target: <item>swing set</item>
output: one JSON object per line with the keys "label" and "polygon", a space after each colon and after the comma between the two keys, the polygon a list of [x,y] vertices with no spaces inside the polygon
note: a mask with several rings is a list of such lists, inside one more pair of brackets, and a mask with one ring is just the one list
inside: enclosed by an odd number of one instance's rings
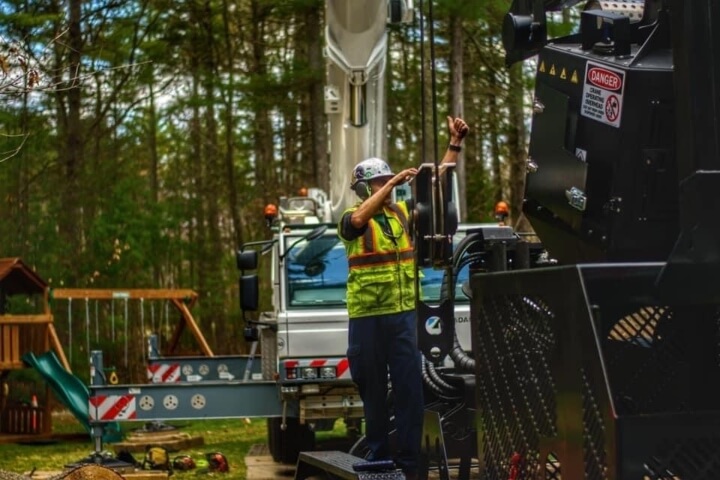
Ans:
{"label": "swing set", "polygon": [[[42,406],[38,405],[37,387],[10,375],[15,371],[43,364],[41,374],[61,377],[68,381],[75,377],[71,372],[74,339],[83,338],[73,328],[73,311],[84,307],[86,352],[90,351],[93,310],[95,319],[94,326],[95,341],[99,342],[101,329],[100,312],[109,310],[110,324],[102,323],[103,338],[116,342],[115,320],[116,309],[124,330],[124,335],[117,335],[118,340],[124,336],[126,366],[128,362],[128,331],[130,303],[137,300],[140,320],[140,330],[145,334],[146,318],[154,333],[164,320],[166,332],[171,332],[170,320],[171,310],[180,314],[164,350],[168,356],[175,354],[184,331],[188,329],[197,342],[202,353],[209,358],[215,356],[190,311],[198,299],[198,293],[188,289],[53,289],[19,258],[0,258],[0,441],[15,441],[22,436],[47,437],[52,435],[50,391],[50,381],[44,384],[44,396],[40,395]],[[61,300],[67,301],[68,354],[67,358],[54,324],[53,306],[58,307]],[[79,392],[68,384],[63,384],[60,392],[55,388],[56,393]],[[155,309],[159,301],[164,301],[164,312]],[[55,363],[49,361],[46,354],[55,353]],[[76,401],[75,396],[69,396],[66,400]],[[146,348],[141,348],[144,358],[147,353]],[[100,306],[101,301],[109,301],[107,305]]]}
{"label": "swing set", "polygon": [[[123,320],[125,361],[126,367],[128,362],[128,335],[129,301],[137,301],[141,327],[141,331],[145,332],[146,310],[145,301],[166,301],[164,313],[155,311],[155,303],[150,302],[149,325],[154,332],[162,322],[164,316],[165,328],[170,329],[169,308],[171,304],[180,315],[180,321],[176,324],[170,340],[164,348],[164,354],[171,355],[175,353],[180,342],[181,336],[186,328],[196,340],[204,356],[213,357],[214,354],[197,324],[190,310],[197,303],[198,293],[189,289],[84,289],[60,288],[49,291],[52,301],[64,300],[68,302],[67,314],[68,318],[68,357],[72,363],[73,315],[72,302],[84,302],[86,351],[89,353],[92,333],[91,310],[94,310],[94,325],[96,342],[99,338],[99,301],[110,301],[111,340],[115,341],[116,337],[115,318],[117,313]],[[143,348],[143,358],[146,353]]]}

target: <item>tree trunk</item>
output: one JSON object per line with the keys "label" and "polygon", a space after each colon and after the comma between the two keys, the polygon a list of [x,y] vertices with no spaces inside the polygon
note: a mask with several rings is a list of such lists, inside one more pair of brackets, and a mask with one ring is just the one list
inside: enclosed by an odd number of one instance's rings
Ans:
{"label": "tree trunk", "polygon": [[504,200],[503,181],[501,155],[500,145],[498,139],[501,133],[500,123],[500,117],[498,114],[498,108],[497,93],[499,89],[495,70],[487,70],[489,88],[488,97],[488,110],[489,114],[488,131],[488,136],[490,144],[491,167],[492,173],[493,201],[496,202]]}
{"label": "tree trunk", "polygon": [[207,318],[212,323],[204,325],[212,327],[210,334],[215,347],[224,349],[216,332],[225,330],[226,316],[223,303],[224,278],[221,261],[224,255],[221,239],[220,226],[220,201],[223,197],[223,172],[218,141],[218,128],[215,113],[215,79],[218,78],[216,52],[212,22],[213,14],[210,1],[206,0],[199,11],[197,21],[201,29],[201,74],[203,102],[202,151],[201,159],[205,167],[204,185],[202,190],[206,213],[206,221],[204,225],[206,232],[206,244],[202,251],[202,258],[200,263],[202,283],[199,293],[204,297],[203,308]]}
{"label": "tree trunk", "polygon": [[[67,82],[58,85],[59,107],[65,111],[65,100],[67,111],[59,118],[66,121],[60,127],[62,144],[59,154],[63,169],[64,183],[62,187],[62,204],[59,217],[59,231],[65,250],[62,260],[65,274],[65,281],[69,284],[76,284],[78,275],[74,265],[75,259],[84,249],[80,241],[80,231],[82,223],[80,205],[80,177],[83,164],[84,144],[81,121],[81,97],[82,91],[79,84],[83,43],[81,25],[81,12],[82,0],[68,0],[68,52],[66,74]],[[61,58],[61,65],[65,62]]]}
{"label": "tree trunk", "polygon": [[[464,104],[463,100],[464,96],[463,77],[463,47],[462,18],[453,12],[450,17],[450,75],[451,75],[449,115],[455,117],[464,117]],[[456,171],[458,179],[458,196],[457,203],[461,213],[461,221],[466,221],[467,217],[466,186],[466,174],[465,155],[461,151],[458,156]]]}
{"label": "tree trunk", "polygon": [[[277,185],[275,178],[273,132],[270,114],[270,104],[269,100],[256,91],[253,105],[254,113],[253,127],[256,187],[258,194],[261,198],[261,206],[276,201]],[[255,79],[257,85],[261,85],[267,73],[267,67],[265,61],[266,50],[265,45],[265,25],[268,9],[261,0],[251,0],[252,48],[252,64],[250,68],[250,73]]]}
{"label": "tree trunk", "polygon": [[306,10],[305,19],[305,29],[306,33],[308,65],[314,80],[309,83],[309,94],[310,120],[309,125],[311,148],[314,170],[314,184],[328,193],[330,188],[329,171],[330,167],[327,149],[327,123],[324,111],[324,64],[322,55],[323,43],[322,17],[324,10],[322,1],[316,1],[311,7]]}
{"label": "tree trunk", "polygon": [[234,63],[235,59],[233,38],[229,14],[230,7],[227,0],[223,0],[224,47],[228,80],[227,92],[224,103],[225,135],[225,150],[224,163],[226,186],[228,194],[229,210],[232,223],[232,236],[235,248],[239,248],[243,241],[243,220],[238,203],[237,177],[235,173],[235,143],[234,139],[235,129],[234,105],[235,101],[235,72]]}

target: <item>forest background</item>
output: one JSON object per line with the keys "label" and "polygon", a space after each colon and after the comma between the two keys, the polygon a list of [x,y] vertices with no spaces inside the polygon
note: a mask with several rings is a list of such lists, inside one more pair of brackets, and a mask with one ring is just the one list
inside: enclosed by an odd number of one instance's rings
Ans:
{"label": "forest background", "polygon": [[[0,257],[20,257],[54,288],[192,288],[201,295],[194,314],[215,353],[244,353],[234,253],[243,242],[270,238],[262,213],[265,205],[305,187],[328,188],[327,125],[323,109],[324,66],[323,49],[324,0],[50,0],[0,0],[0,152]],[[438,118],[461,115],[472,128],[462,154],[466,221],[489,221],[496,200],[510,203],[513,223],[520,220],[534,64],[505,66],[501,38],[502,19],[510,0],[436,0],[433,4]],[[123,349],[135,360],[143,350],[142,335],[152,329],[167,337],[177,320],[168,318],[167,305],[144,302],[77,302],[54,301],[52,306],[62,344],[74,350],[73,367],[83,369],[87,362],[87,347],[103,349],[108,363],[122,364]],[[432,139],[431,115],[422,123],[421,97],[431,98],[430,82],[421,83],[421,70],[429,71],[429,40],[419,38],[418,21],[413,26],[390,26],[387,71],[388,161],[396,169],[419,165],[424,153],[434,159],[434,145],[420,141],[423,128]],[[551,35],[571,28],[570,17],[551,23]],[[438,127],[442,152],[447,141],[444,122]],[[426,65],[421,65],[421,49],[425,49]],[[430,2],[424,1],[426,21]]]}

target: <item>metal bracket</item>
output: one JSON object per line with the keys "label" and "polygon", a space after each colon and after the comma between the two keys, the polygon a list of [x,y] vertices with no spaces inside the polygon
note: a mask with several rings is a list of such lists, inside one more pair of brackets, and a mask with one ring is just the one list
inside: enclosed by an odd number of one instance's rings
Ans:
{"label": "metal bracket", "polygon": [[570,190],[566,190],[565,194],[569,204],[574,208],[580,211],[586,211],[587,198],[582,190],[581,190],[576,187],[572,187]]}

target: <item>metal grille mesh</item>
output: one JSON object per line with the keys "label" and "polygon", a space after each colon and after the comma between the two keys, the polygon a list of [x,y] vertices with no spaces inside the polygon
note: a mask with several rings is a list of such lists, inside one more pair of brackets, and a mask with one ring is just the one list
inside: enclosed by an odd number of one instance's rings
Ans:
{"label": "metal grille mesh", "polygon": [[561,480],[561,466],[557,456],[555,453],[551,453],[546,459],[545,468],[545,480]]}
{"label": "metal grille mesh", "polygon": [[[487,480],[542,479],[561,480],[561,465],[566,476],[595,480],[614,478],[635,478],[651,480],[707,480],[720,477],[720,436],[718,432],[720,396],[720,310],[716,303],[667,305],[655,303],[642,285],[637,286],[637,276],[625,289],[603,271],[602,276],[588,270],[584,304],[576,302],[572,288],[535,295],[507,294],[526,285],[492,285],[493,294],[476,298],[473,304],[473,347],[476,364],[477,425],[482,478]],[[569,409],[562,412],[565,422],[558,423],[558,406]],[[526,283],[537,290],[534,277]],[[582,438],[576,431],[582,421]],[[543,276],[543,284],[552,276]]]}
{"label": "metal grille mesh", "polygon": [[275,359],[277,358],[277,333],[271,328],[263,328],[261,331],[260,344],[262,353],[261,358],[261,362],[262,376],[263,380],[272,380],[274,379],[278,369]]}
{"label": "metal grille mesh", "polygon": [[605,431],[594,388],[595,383],[591,382],[586,371],[583,368],[582,373],[583,425],[583,457],[585,473],[585,478],[589,480],[603,480],[607,479],[607,454],[605,450]]}
{"label": "metal grille mesh", "polygon": [[720,436],[710,438],[695,438],[682,441],[676,439],[661,441],[654,455],[644,465],[646,473],[642,480],[672,480],[676,479],[691,480],[717,480],[720,469]]}
{"label": "metal grille mesh", "polygon": [[[717,408],[720,397],[720,371],[718,362],[720,334],[720,313],[713,307],[684,308],[675,306],[645,306],[614,314],[616,319],[603,341],[603,353],[616,409],[619,416],[659,414],[696,413]],[[720,437],[708,432],[683,438],[668,429],[666,438],[653,438],[652,454],[641,460],[646,473],[642,479],[653,480],[680,479],[704,480],[717,479],[720,468]],[[706,372],[705,376],[698,377],[699,372]]]}
{"label": "metal grille mesh", "polygon": [[[696,401],[692,397],[686,383],[691,376],[694,350],[707,347],[703,338],[688,340],[691,322],[700,322],[699,312],[686,313],[668,306],[646,306],[624,314],[619,314],[619,319],[613,324],[603,343],[604,356],[610,379],[616,408],[619,414],[646,414],[670,412],[687,412],[696,410],[693,405]],[[718,368],[712,365],[705,368]]]}
{"label": "metal grille mesh", "polygon": [[549,437],[556,434],[556,419],[555,387],[549,363],[551,355],[556,345],[556,339],[551,327],[554,314],[539,298],[516,295],[488,298],[481,306],[478,315],[474,346],[479,367],[477,384],[483,447],[486,479],[507,479],[512,468],[518,470],[521,478],[534,478],[540,462],[539,441],[541,437]]}
{"label": "metal grille mesh", "polygon": [[629,18],[631,23],[639,22],[642,18],[644,13],[644,0],[613,0],[609,1],[601,0],[592,0],[585,9],[601,9],[601,10],[625,16]]}

